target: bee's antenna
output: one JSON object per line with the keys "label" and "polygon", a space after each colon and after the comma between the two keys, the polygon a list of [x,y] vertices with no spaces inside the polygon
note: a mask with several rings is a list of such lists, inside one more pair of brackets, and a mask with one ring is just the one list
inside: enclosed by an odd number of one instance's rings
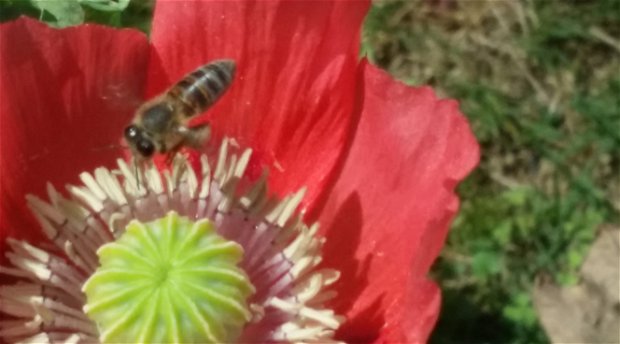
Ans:
{"label": "bee's antenna", "polygon": [[134,168],[135,172],[137,187],[138,191],[140,191],[140,179],[138,167],[137,161],[134,157],[133,161],[134,163]]}

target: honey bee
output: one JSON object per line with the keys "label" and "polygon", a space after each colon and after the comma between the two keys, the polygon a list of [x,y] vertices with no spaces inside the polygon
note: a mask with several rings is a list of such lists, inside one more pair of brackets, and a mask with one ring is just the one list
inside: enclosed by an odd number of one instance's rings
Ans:
{"label": "honey bee", "polygon": [[136,160],[145,160],[153,156],[154,152],[166,153],[170,159],[172,154],[184,146],[198,148],[210,137],[210,126],[206,124],[191,127],[187,125],[191,118],[203,112],[209,108],[222,96],[232,83],[236,66],[234,60],[217,60],[204,65],[190,73],[162,94],[146,102],[139,107],[131,124],[125,128],[124,137]]}

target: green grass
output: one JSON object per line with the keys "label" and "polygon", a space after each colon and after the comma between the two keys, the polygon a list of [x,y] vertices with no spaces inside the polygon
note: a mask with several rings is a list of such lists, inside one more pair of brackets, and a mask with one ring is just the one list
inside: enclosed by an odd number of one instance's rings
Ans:
{"label": "green grass", "polygon": [[463,204],[445,249],[433,271],[445,291],[442,314],[431,343],[539,343],[548,341],[540,326],[532,303],[530,291],[537,275],[547,273],[563,284],[576,283],[577,270],[601,223],[619,221],[620,202],[620,41],[616,37],[620,37],[620,3],[614,0],[588,1],[462,1],[443,1],[443,6],[427,1],[379,2],[373,7],[364,32],[364,47],[370,58],[409,84],[432,84],[444,95],[460,99],[463,112],[469,117],[482,148],[481,165],[459,189]]}
{"label": "green grass", "polygon": [[[563,284],[576,283],[577,270],[601,223],[619,222],[620,200],[620,26],[620,3],[616,0],[547,1],[527,0],[410,0],[404,1],[375,2],[363,30],[363,54],[398,78],[412,85],[431,84],[444,96],[459,99],[483,150],[479,168],[459,187],[463,207],[455,222],[446,247],[432,273],[444,291],[442,315],[430,343],[539,343],[548,341],[540,326],[532,304],[530,291],[536,276],[544,272]],[[85,20],[120,27],[134,27],[148,33],[153,1],[132,1],[124,12],[103,12],[84,7]],[[23,14],[51,22],[59,19],[21,0],[0,1],[0,20],[5,21]]]}

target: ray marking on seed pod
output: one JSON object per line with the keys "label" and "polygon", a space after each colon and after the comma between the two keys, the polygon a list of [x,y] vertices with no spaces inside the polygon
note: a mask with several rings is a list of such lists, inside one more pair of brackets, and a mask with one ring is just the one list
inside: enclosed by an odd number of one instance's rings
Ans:
{"label": "ray marking on seed pod", "polygon": [[234,242],[226,241],[228,242],[215,243],[206,249],[206,247],[199,250],[195,253],[186,257],[179,261],[179,265],[185,264],[189,264],[194,261],[200,259],[215,258],[226,253],[240,252],[240,246]]}
{"label": "ray marking on seed pod", "polygon": [[83,307],[83,311],[88,314],[92,314],[100,312],[108,309],[116,303],[120,302],[124,302],[128,299],[141,291],[146,285],[143,283],[135,283],[135,284],[128,286],[97,301],[88,304]]}
{"label": "ray marking on seed pod", "polygon": [[243,303],[239,301],[233,296],[237,295],[226,295],[210,287],[194,283],[188,283],[184,281],[180,281],[184,286],[195,291],[204,298],[218,306],[223,310],[227,310],[230,313],[235,314],[246,322],[251,318],[251,315]]}

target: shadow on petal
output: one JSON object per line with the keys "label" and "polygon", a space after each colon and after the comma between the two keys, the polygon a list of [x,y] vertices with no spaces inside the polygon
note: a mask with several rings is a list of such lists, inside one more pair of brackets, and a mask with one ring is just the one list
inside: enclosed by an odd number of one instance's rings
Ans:
{"label": "shadow on petal", "polygon": [[[359,246],[361,238],[361,231],[363,227],[361,202],[358,193],[351,193],[342,204],[336,213],[335,220],[326,231],[327,240],[323,248],[324,256],[324,266],[340,270],[341,276],[334,288],[338,295],[331,305],[338,314],[348,314],[368,284],[368,271],[373,257],[369,254],[361,260],[354,257]],[[381,309],[382,298],[378,297],[372,303],[353,318],[348,320],[338,332],[337,337],[348,342],[371,342],[377,337],[384,322]]]}
{"label": "shadow on petal", "polygon": [[361,311],[353,318],[346,321],[338,331],[336,334],[336,338],[347,343],[375,343],[380,337],[382,328],[384,327],[385,319],[382,312],[383,296],[382,296],[375,299],[371,304]]}

